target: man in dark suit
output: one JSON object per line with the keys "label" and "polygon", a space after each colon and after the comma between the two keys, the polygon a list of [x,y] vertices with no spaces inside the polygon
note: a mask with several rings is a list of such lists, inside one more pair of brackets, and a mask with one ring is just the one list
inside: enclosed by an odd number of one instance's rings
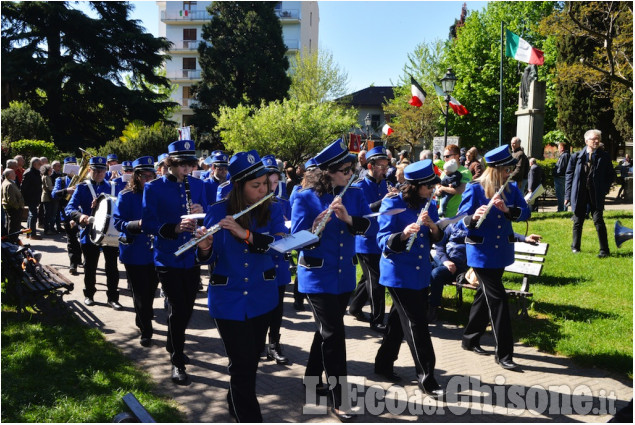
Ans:
{"label": "man in dark suit", "polygon": [[[543,179],[544,173],[542,168],[537,162],[536,158],[530,158],[529,161],[530,169],[528,175],[528,193],[532,193],[543,183]],[[532,205],[532,211],[538,211],[538,204],[539,202],[537,198]]]}
{"label": "man in dark suit", "polygon": [[598,257],[603,258],[610,255],[607,236],[607,232],[603,216],[605,197],[616,177],[609,154],[602,149],[598,149],[601,141],[601,130],[590,130],[585,133],[586,148],[572,155],[567,168],[566,174],[565,205],[570,205],[574,214],[572,218],[573,224],[572,252],[576,253],[580,251],[581,236],[583,225],[588,213],[592,216],[598,235],[600,247]]}
{"label": "man in dark suit", "polygon": [[30,161],[30,168],[24,173],[21,186],[21,190],[25,203],[29,207],[29,212],[27,222],[27,226],[31,229],[31,233],[26,237],[34,240],[40,240],[42,236],[36,235],[38,215],[38,207],[41,201],[42,187],[42,178],[40,172],[41,162],[39,158],[33,157]]}
{"label": "man in dark suit", "polygon": [[567,210],[564,203],[564,197],[566,180],[565,176],[569,161],[571,156],[565,143],[561,142],[558,145],[559,156],[556,165],[553,170],[554,184],[557,200],[557,211],[560,212]]}

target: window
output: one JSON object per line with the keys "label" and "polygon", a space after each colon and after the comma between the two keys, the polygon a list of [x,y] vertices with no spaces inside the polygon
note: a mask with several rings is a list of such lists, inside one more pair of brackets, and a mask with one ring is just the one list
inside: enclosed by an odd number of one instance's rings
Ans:
{"label": "window", "polygon": [[184,86],[182,87],[183,91],[183,98],[185,99],[189,99],[193,98],[193,91],[191,86]]}
{"label": "window", "polygon": [[197,36],[196,29],[183,29],[183,40],[196,40],[197,38]]}
{"label": "window", "polygon": [[374,130],[375,129],[379,128],[380,122],[380,115],[378,114],[372,114],[371,117],[371,126]]}
{"label": "window", "polygon": [[193,115],[183,115],[182,120],[182,126],[190,126],[193,119]]}
{"label": "window", "polygon": [[189,70],[196,70],[196,58],[183,58],[183,77],[185,78],[189,78],[191,77],[190,73],[191,74]]}
{"label": "window", "polygon": [[186,10],[191,11],[196,9],[197,1],[183,1],[183,5],[182,10]]}

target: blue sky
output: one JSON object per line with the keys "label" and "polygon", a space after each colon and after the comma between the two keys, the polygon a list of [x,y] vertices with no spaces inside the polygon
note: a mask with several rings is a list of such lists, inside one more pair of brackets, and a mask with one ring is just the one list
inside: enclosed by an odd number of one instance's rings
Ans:
{"label": "blue sky", "polygon": [[[459,18],[463,1],[319,1],[320,20],[319,35],[319,47],[330,51],[333,55],[334,61],[349,75],[349,91],[354,92],[373,84],[377,86],[388,85],[397,81],[402,73],[408,54],[414,50],[417,44],[447,38],[450,26]],[[147,31],[157,35],[158,31],[158,8],[155,1],[132,1],[135,7],[132,18],[141,20]],[[468,11],[480,10],[484,8],[487,2],[483,1],[466,1]]]}

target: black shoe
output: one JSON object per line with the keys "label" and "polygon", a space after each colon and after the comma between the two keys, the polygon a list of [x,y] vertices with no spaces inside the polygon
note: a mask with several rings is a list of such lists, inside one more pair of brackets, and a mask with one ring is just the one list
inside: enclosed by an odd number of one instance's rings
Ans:
{"label": "black shoe", "polygon": [[403,379],[402,378],[392,370],[388,371],[384,371],[376,368],[374,373],[380,376],[386,380],[394,383],[399,382]]}
{"label": "black shoe", "polygon": [[87,306],[93,306],[95,304],[93,299],[90,297],[86,297],[84,301],[84,304]]}
{"label": "black shoe", "polygon": [[185,367],[178,367],[174,365],[173,364],[172,370],[172,374],[171,378],[174,383],[181,385],[185,384],[187,382],[188,376],[185,370]]}
{"label": "black shoe", "polygon": [[371,330],[373,330],[379,333],[384,334],[386,333],[386,325],[379,323],[377,324],[371,324],[370,326]]}
{"label": "black shoe", "polygon": [[471,346],[465,345],[467,344],[462,344],[462,347],[464,350],[471,351],[479,355],[487,355],[491,354],[491,353],[483,349],[480,345],[476,344]]}
{"label": "black shoe", "polygon": [[349,413],[343,412],[345,411],[338,410],[333,407],[331,407],[331,411],[340,421],[344,423],[354,421],[352,420],[356,419],[357,415]]}
{"label": "black shoe", "polygon": [[349,310],[349,314],[353,316],[356,320],[364,322],[370,322],[370,317],[365,314],[364,312],[360,312],[354,313]]}
{"label": "black shoe", "polygon": [[600,251],[597,256],[599,258],[605,258],[610,256],[610,253],[606,251]]}
{"label": "black shoe", "polygon": [[289,362],[288,358],[283,355],[282,350],[280,344],[276,342],[277,343],[271,343],[267,345],[266,350],[266,356],[268,360],[275,360],[277,364],[282,365],[287,365]]}
{"label": "black shoe", "polygon": [[76,276],[80,274],[77,271],[76,267],[72,267],[69,269],[69,273],[74,276]]}
{"label": "black shoe", "polygon": [[293,306],[296,311],[305,311],[305,307],[303,301],[294,301]]}
{"label": "black shoe", "polygon": [[520,370],[520,366],[511,360],[499,360],[497,357],[495,360],[497,364],[498,364],[503,368],[507,370]]}
{"label": "black shoe", "polygon": [[114,310],[118,311],[123,310],[123,307],[119,302],[115,301],[108,301],[108,305],[112,307]]}
{"label": "black shoe", "polygon": [[432,398],[437,399],[441,399],[445,397],[446,393],[445,389],[438,385],[439,384],[429,385],[425,385],[420,382],[419,381],[419,386],[424,393]]}
{"label": "black shoe", "polygon": [[144,347],[150,347],[152,343],[151,338],[149,337],[141,337],[140,342],[140,344]]}

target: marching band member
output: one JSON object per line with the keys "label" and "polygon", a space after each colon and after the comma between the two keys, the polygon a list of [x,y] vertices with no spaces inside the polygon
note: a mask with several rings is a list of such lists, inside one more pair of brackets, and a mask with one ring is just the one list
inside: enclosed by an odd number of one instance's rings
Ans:
{"label": "marching band member", "polygon": [[300,292],[305,293],[313,312],[317,327],[304,376],[318,377],[318,382],[322,382],[322,372],[326,372],[327,382],[337,381],[330,391],[333,400],[332,410],[340,420],[347,421],[353,417],[348,411],[348,398],[345,381],[347,373],[344,316],[350,296],[355,287],[356,276],[355,255],[355,235],[362,235],[369,229],[370,221],[362,216],[371,212],[361,190],[353,187],[346,191],[343,197],[337,196],[353,176],[354,156],[349,155],[345,141],[338,139],[314,157],[319,169],[306,178],[304,187],[295,196],[292,211],[292,234],[302,230],[316,230],[326,214],[334,213],[324,228],[319,243],[312,249],[305,247],[300,251],[297,271]]}
{"label": "marching band member", "polygon": [[[501,196],[496,192],[507,180],[514,170],[517,160],[513,157],[509,146],[505,145],[488,152],[484,157],[488,166],[481,176],[472,183],[468,184],[459,207],[458,215],[468,214],[463,223],[467,226],[466,249],[468,266],[473,268],[480,283],[471,308],[468,323],[465,328],[462,341],[462,348],[483,355],[489,354],[480,347],[480,340],[490,320],[496,343],[495,361],[506,369],[517,369],[518,365],[513,362],[513,339],[507,295],[501,279],[505,268],[514,262],[514,233],[510,221],[526,221],[530,216],[531,212],[515,182],[508,182]],[[484,214],[490,201],[494,205],[478,229],[475,225]]]}
{"label": "marching band member", "polygon": [[132,175],[134,170],[133,167],[133,163],[130,161],[123,161],[122,164],[123,174],[113,179],[112,183],[115,184],[115,190],[117,194],[123,190],[127,186],[127,182],[124,179],[123,175]]}
{"label": "marching band member", "polygon": [[[70,265],[69,271],[71,275],[78,275],[77,269],[82,262],[82,252],[78,236],[79,232],[79,228],[76,222],[74,221],[66,214],[65,209],[68,203],[66,196],[73,193],[77,187],[69,187],[73,174],[57,177],[52,193],[53,198],[58,199],[60,203],[60,214],[67,237],[67,252],[69,257]],[[66,157],[63,164],[76,164],[76,157]]]}
{"label": "marching band member", "polygon": [[[434,376],[435,354],[427,324],[428,289],[431,271],[430,256],[431,242],[439,241],[444,234],[435,223],[438,219],[436,203],[431,198],[435,185],[440,181],[434,172],[432,160],[424,160],[405,166],[404,173],[406,183],[398,196],[384,198],[380,210],[385,211],[396,208],[406,208],[405,212],[395,215],[382,215],[378,217],[379,227],[377,238],[379,246],[383,253],[380,262],[380,283],[387,287],[393,301],[393,306],[389,315],[387,331],[375,360],[375,372],[391,380],[401,379],[393,373],[393,364],[397,357],[402,339],[405,337],[415,363],[418,385],[427,394],[434,398],[442,398],[446,392],[437,382]],[[410,237],[414,235],[415,239],[410,250],[407,249]],[[417,224],[418,218],[423,224]]]}
{"label": "marching band member", "polygon": [[[378,229],[377,219],[371,220],[371,226],[364,236],[356,236],[356,251],[362,270],[363,276],[354,292],[349,309],[350,314],[358,318],[363,317],[362,308],[370,298],[371,309],[370,328],[381,333],[385,332],[384,318],[385,314],[385,287],[379,284],[380,273],[379,264],[381,254],[376,237]],[[383,198],[389,193],[385,177],[388,167],[388,158],[385,147],[379,146],[372,149],[366,153],[368,172],[364,177],[355,183],[355,187],[359,187],[363,192],[370,209],[373,213],[379,211]]]}
{"label": "marching band member", "polygon": [[152,235],[146,234],[141,227],[143,211],[143,193],[145,184],[155,178],[154,161],[150,155],[136,159],[132,164],[134,172],[132,179],[124,190],[119,193],[116,205],[113,213],[114,225],[121,234],[119,246],[119,258],[124,265],[132,293],[135,312],[135,322],[141,333],[140,344],[145,347],[150,347],[153,333],[153,304],[158,284],[158,280],[154,265]]}
{"label": "marching band member", "polygon": [[114,197],[114,186],[109,182],[105,180],[106,168],[106,157],[91,157],[89,163],[91,178],[77,185],[69,202],[65,209],[66,215],[82,227],[80,234],[81,249],[84,256],[84,282],[85,286],[84,293],[85,297],[84,304],[88,306],[94,305],[93,297],[96,291],[96,273],[100,252],[103,252],[105,261],[105,269],[107,280],[107,293],[108,305],[117,311],[123,308],[119,302],[119,294],[118,290],[119,274],[117,261],[118,253],[118,248],[109,246],[99,246],[92,243],[89,236],[92,229],[89,220],[95,207],[95,202],[98,196],[103,193]]}
{"label": "marching band member", "polygon": [[157,176],[160,177],[168,174],[168,169],[165,163],[166,158],[168,157],[168,153],[164,153],[159,155],[157,159],[157,163],[155,163],[155,167]]}
{"label": "marching band member", "polygon": [[168,310],[168,332],[166,350],[171,353],[172,379],[176,384],[185,384],[188,378],[185,366],[188,359],[183,352],[185,343],[185,332],[192,313],[197,292],[199,287],[200,271],[193,250],[175,257],[176,250],[184,243],[190,240],[197,227],[197,220],[181,217],[186,214],[203,213],[207,205],[204,186],[201,180],[188,176],[197,161],[194,142],[190,140],[180,140],[170,144],[168,157],[164,160],[169,170],[162,177],[146,184],[144,188],[143,201],[142,229],[145,233],[154,235],[154,263],[167,300]]}
{"label": "marching band member", "polygon": [[[277,364],[285,365],[289,363],[288,358],[284,356],[280,344],[280,330],[282,322],[283,312],[283,304],[286,286],[291,280],[290,263],[287,254],[276,253],[272,255],[276,271],[276,278],[278,286],[278,304],[272,313],[271,322],[269,329],[269,343],[266,348],[267,360],[275,360]],[[268,176],[270,191],[277,194],[280,193],[277,189],[280,183],[281,172],[277,165],[274,155],[268,155],[262,158],[263,163]],[[283,218],[286,221],[291,219],[291,207],[289,201],[275,194],[275,202],[278,202],[283,211]]]}
{"label": "marching band member", "polygon": [[104,179],[109,182],[119,175],[119,173],[117,172],[113,172],[109,171],[109,167],[113,165],[117,165],[118,163],[118,158],[116,154],[108,154],[107,157],[107,171],[105,176]]}
{"label": "marching band member", "polygon": [[263,350],[272,312],[278,304],[278,294],[276,278],[276,270],[272,256],[267,253],[270,243],[287,232],[280,203],[267,201],[235,220],[232,216],[261,200],[270,192],[267,172],[256,151],[247,152],[240,152],[231,157],[229,165],[233,187],[227,199],[210,206],[204,221],[205,226],[197,231],[198,236],[204,234],[207,229],[218,223],[222,230],[199,242],[197,252],[198,257],[202,263],[214,258],[218,259],[208,287],[208,302],[210,314],[215,321],[229,359],[230,386],[227,398],[230,413],[239,422],[263,422],[256,394],[256,376],[260,354]]}
{"label": "marching band member", "polygon": [[207,199],[210,204],[216,202],[216,196],[219,185],[225,182],[227,175],[228,159],[227,155],[221,152],[219,152],[209,157],[211,167],[209,177],[208,179],[204,180]]}

